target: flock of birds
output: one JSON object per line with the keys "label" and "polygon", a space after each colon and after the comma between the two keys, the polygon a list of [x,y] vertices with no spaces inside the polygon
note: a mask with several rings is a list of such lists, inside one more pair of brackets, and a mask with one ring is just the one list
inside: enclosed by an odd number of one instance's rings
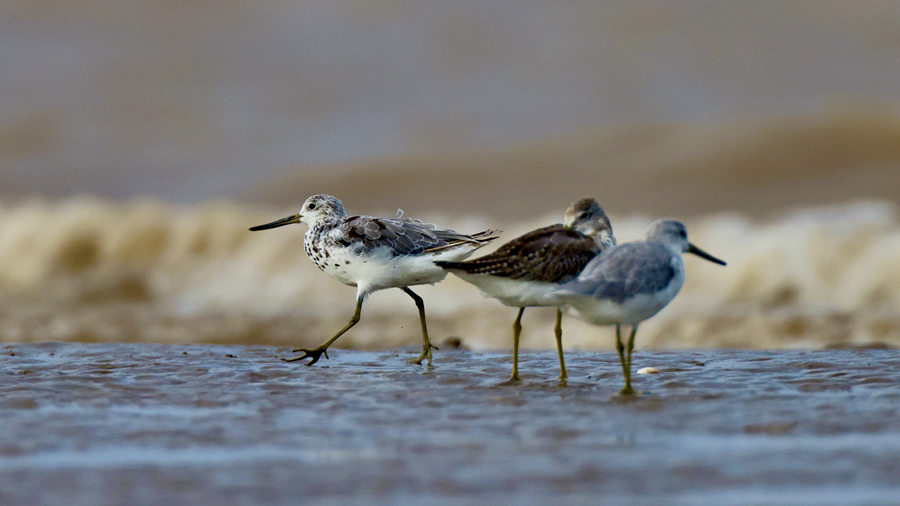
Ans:
{"label": "flock of birds", "polygon": [[[560,380],[567,378],[563,355],[561,323],[563,306],[569,305],[577,317],[595,325],[616,325],[616,345],[625,383],[621,395],[634,394],[631,384],[631,358],[638,325],[661,310],[676,296],[684,281],[683,252],[692,253],[717,264],[726,264],[689,243],[684,225],[674,220],[658,220],[650,226],[645,240],[617,245],[609,218],[594,198],[576,200],[566,211],[564,223],[541,228],[515,238],[488,255],[466,261],[469,256],[498,237],[499,231],[492,230],[466,235],[402,216],[401,210],[392,219],[366,216],[348,216],[338,198],[322,194],[307,198],[299,213],[249,229],[254,232],[296,223],[308,225],[304,241],[306,253],[320,269],[344,284],[357,287],[355,312],[348,323],[332,337],[316,347],[294,349],[302,354],[286,360],[290,362],[309,358],[308,366],[317,362],[330,345],[360,320],[363,303],[369,294],[386,288],[400,288],[414,300],[419,312],[423,338],[422,353],[410,363],[432,362],[432,345],[428,335],[423,301],[409,286],[438,283],[450,272],[477,287],[486,295],[519,310],[513,325],[513,359],[511,381],[519,381],[518,350],[522,315],[526,307],[557,307],[555,331],[560,367]],[[632,325],[627,343],[622,340],[621,325]]]}

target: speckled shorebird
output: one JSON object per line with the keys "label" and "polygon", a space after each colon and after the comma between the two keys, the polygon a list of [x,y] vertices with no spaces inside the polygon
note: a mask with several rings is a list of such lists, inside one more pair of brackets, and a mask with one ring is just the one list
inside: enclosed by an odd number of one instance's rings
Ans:
{"label": "speckled shorebird", "polygon": [[[682,254],[686,252],[695,254],[707,260],[725,266],[724,262],[706,253],[688,242],[687,233],[683,224],[674,220],[658,220],[649,227],[646,240],[619,245],[594,258],[575,279],[559,287],[553,294],[569,304],[575,311],[576,316],[595,325],[616,324],[617,350],[625,381],[621,394],[630,395],[634,393],[630,382],[631,358],[638,325],[661,310],[676,296],[683,284],[685,274]],[[626,347],[621,340],[621,324],[633,325]]]}
{"label": "speckled shorebird", "polygon": [[477,287],[486,295],[496,299],[505,305],[519,308],[513,327],[513,360],[511,381],[520,381],[518,370],[518,348],[521,331],[521,320],[525,307],[544,306],[557,306],[555,330],[560,367],[560,381],[567,378],[563,355],[561,322],[563,301],[551,294],[551,290],[572,279],[602,250],[613,247],[616,243],[609,219],[597,201],[591,198],[584,198],[571,203],[565,214],[565,223],[553,225],[529,232],[503,245],[495,252],[480,258],[464,262],[438,261],[437,264]]}
{"label": "speckled shorebird", "polygon": [[419,312],[423,339],[422,355],[408,362],[420,364],[424,358],[431,365],[433,344],[429,341],[423,300],[408,286],[437,283],[446,277],[446,271],[434,265],[433,260],[462,260],[497,237],[498,231],[488,230],[471,235],[465,235],[416,220],[402,217],[402,210],[392,219],[364,216],[348,216],[340,200],[332,196],[320,194],[308,198],[298,213],[270,223],[250,228],[251,231],[265,230],[295,223],[303,223],[309,227],[304,239],[305,251],[312,261],[323,271],[344,284],[357,287],[357,300],[355,312],[348,324],[332,337],[315,348],[298,348],[293,351],[305,354],[285,360],[294,361],[311,358],[307,365],[315,364],[331,344],[360,320],[362,305],[367,296],[376,291],[389,288],[400,288],[414,300]]}

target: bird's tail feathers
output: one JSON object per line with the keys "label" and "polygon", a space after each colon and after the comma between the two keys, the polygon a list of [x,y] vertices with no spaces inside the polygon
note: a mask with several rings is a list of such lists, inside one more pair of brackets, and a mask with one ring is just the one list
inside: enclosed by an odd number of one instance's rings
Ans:
{"label": "bird's tail feathers", "polygon": [[437,266],[447,269],[464,269],[465,265],[465,262],[446,261],[442,261],[438,260],[433,262]]}
{"label": "bird's tail feathers", "polygon": [[472,245],[477,249],[486,245],[498,238],[501,231],[490,229],[470,235],[459,234],[451,231],[441,231],[439,236],[448,242],[446,244],[428,249],[424,252],[431,253],[452,249],[464,244]]}

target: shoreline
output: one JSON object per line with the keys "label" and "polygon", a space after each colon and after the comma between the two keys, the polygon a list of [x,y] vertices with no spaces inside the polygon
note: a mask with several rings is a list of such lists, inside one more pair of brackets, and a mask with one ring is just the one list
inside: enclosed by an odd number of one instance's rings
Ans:
{"label": "shoreline", "polygon": [[262,346],[40,343],[0,345],[0,424],[0,497],[4,504],[157,504],[174,501],[196,504],[295,504],[299,498],[321,504],[413,504],[425,499],[437,504],[462,504],[473,499],[485,504],[579,504],[592,497],[602,502],[692,504],[715,500],[720,504],[892,504],[900,490],[895,457],[900,448],[900,354],[895,350],[746,351],[637,351],[634,370],[652,365],[660,375],[635,375],[635,387],[643,393],[630,400],[620,397],[621,373],[614,352],[567,352],[568,387],[556,383],[557,361],[554,353],[522,353],[520,367],[524,383],[508,384],[509,355],[448,349],[434,368],[404,364],[416,347],[371,352],[336,350],[324,365],[309,367],[279,361],[290,349]]}

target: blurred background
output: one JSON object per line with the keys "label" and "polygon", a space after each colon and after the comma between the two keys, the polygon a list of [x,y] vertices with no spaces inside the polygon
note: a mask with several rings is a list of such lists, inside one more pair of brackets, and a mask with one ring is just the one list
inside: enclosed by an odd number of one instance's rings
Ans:
{"label": "blurred background", "polygon": [[[730,263],[726,269],[687,257],[687,284],[674,303],[642,327],[640,347],[814,348],[900,346],[900,4],[891,1],[723,2],[556,2],[392,0],[257,1],[0,0],[0,341],[54,340],[243,343],[311,346],[331,336],[353,312],[355,290],[321,274],[302,252],[303,225],[252,234],[246,228],[293,213],[313,193],[332,193],[351,214],[392,215],[398,207],[411,216],[465,232],[501,227],[501,243],[533,228],[558,222],[571,200],[594,196],[608,209],[619,242],[640,239],[651,220],[666,215],[684,220],[694,243]],[[435,343],[454,335],[473,348],[508,348],[515,310],[481,298],[474,288],[453,278],[422,290]],[[420,342],[416,309],[403,293],[377,292],[365,305],[362,322],[336,343],[339,347],[380,348]],[[612,348],[613,332],[567,318],[563,337],[570,348]],[[523,347],[553,348],[553,308],[525,312]]]}

